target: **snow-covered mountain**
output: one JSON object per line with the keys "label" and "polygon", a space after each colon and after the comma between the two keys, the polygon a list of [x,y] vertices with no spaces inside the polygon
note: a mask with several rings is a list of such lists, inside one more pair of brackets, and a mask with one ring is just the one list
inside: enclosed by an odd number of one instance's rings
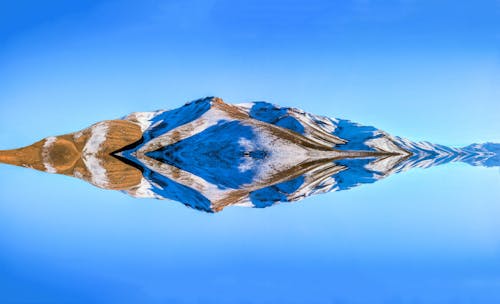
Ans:
{"label": "snow-covered mountain", "polygon": [[79,132],[50,137],[24,148],[0,152],[0,162],[76,177],[87,181],[100,188],[119,190],[136,197],[166,199],[182,202],[188,206],[208,212],[218,211],[229,205],[241,205],[255,207],[266,207],[279,202],[293,202],[314,194],[343,190],[377,181],[392,174],[415,168],[426,168],[451,162],[462,162],[477,166],[500,166],[500,145],[495,143],[475,144],[460,149],[426,142],[415,142],[391,135],[374,127],[366,126],[346,120],[314,115],[295,108],[282,107],[265,102],[256,102],[233,105],[223,102],[220,98],[208,97],[191,102],[174,110],[133,113],[121,119],[100,122]]}

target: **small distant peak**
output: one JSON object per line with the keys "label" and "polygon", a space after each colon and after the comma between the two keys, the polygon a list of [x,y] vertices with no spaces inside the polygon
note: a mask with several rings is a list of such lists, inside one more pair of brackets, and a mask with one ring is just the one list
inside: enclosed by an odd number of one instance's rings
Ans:
{"label": "small distant peak", "polygon": [[462,148],[463,150],[479,152],[493,153],[498,154],[500,153],[500,143],[487,142],[485,143],[475,143]]}
{"label": "small distant peak", "polygon": [[488,143],[481,143],[483,144],[475,143],[461,149],[468,154],[467,157],[463,159],[463,161],[474,166],[496,167],[500,167],[500,143],[486,142]]}

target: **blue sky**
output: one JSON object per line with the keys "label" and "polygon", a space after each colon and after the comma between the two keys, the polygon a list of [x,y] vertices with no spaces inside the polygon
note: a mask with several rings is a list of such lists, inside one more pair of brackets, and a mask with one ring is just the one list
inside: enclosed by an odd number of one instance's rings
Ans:
{"label": "blue sky", "polygon": [[[449,145],[500,140],[500,1],[275,1],[186,1],[5,1],[0,4],[0,149],[13,148],[49,136],[79,130],[97,121],[119,117],[132,112],[177,107],[187,101],[210,95],[232,102],[264,100],[286,106],[296,106],[313,113],[349,119],[381,128],[395,135]],[[217,215],[201,214],[175,203],[131,199],[120,193],[101,190],[75,179],[5,166],[0,166],[0,295],[5,301],[78,302],[225,303],[305,303],[438,303],[443,301],[485,303],[499,300],[500,260],[500,191],[498,170],[452,164],[427,170],[415,170],[348,191],[317,196],[292,206],[285,205],[259,210],[232,207]]]}
{"label": "blue sky", "polygon": [[[231,102],[262,100],[304,108],[310,112],[349,119],[379,127],[397,135],[455,145],[467,144],[473,141],[499,141],[497,116],[499,93],[499,1],[331,1],[189,1],[111,1],[107,2],[77,1],[36,2],[24,1],[2,4],[0,39],[3,46],[0,51],[0,99],[2,136],[28,138],[77,129],[93,121],[121,116],[129,112],[177,107],[186,101],[213,94]],[[35,135],[29,127],[18,127],[16,135],[5,134],[6,126],[10,126],[21,109],[28,116],[44,114],[44,129]],[[78,111],[81,115],[67,115],[69,108]]]}

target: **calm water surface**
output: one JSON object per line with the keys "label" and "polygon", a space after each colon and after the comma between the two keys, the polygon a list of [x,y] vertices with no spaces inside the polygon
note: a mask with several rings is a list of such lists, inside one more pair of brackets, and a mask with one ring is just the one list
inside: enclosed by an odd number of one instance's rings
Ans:
{"label": "calm water surface", "polygon": [[459,163],[423,170],[418,169],[390,177],[375,184],[344,191],[314,196],[300,202],[261,209],[230,207],[217,214],[202,213],[168,201],[134,200],[122,194],[98,189],[69,177],[52,175],[6,166],[1,166],[2,180],[0,199],[0,275],[2,296],[9,302],[82,302],[230,303],[493,303],[499,300],[500,267],[500,175],[498,168],[481,168]]}

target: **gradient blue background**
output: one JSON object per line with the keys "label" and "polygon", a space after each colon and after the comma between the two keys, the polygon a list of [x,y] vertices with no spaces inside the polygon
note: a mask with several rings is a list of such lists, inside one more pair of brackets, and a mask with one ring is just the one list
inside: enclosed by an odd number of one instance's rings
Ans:
{"label": "gradient blue background", "polygon": [[[213,94],[229,102],[264,100],[286,106],[296,106],[313,113],[356,120],[408,138],[458,146],[487,141],[500,142],[500,1],[326,1],[320,0],[298,1],[197,1],[1,1],[0,6],[0,149],[22,146],[51,135],[73,132],[97,121],[119,117],[130,112],[174,108],[190,100]],[[456,163],[425,170],[415,170],[352,190],[313,197],[293,205],[284,204],[265,209],[229,208],[216,215],[200,213],[168,201],[136,200],[117,192],[101,190],[76,179],[0,165],[0,303],[500,303],[500,176],[498,168],[478,168]]]}

